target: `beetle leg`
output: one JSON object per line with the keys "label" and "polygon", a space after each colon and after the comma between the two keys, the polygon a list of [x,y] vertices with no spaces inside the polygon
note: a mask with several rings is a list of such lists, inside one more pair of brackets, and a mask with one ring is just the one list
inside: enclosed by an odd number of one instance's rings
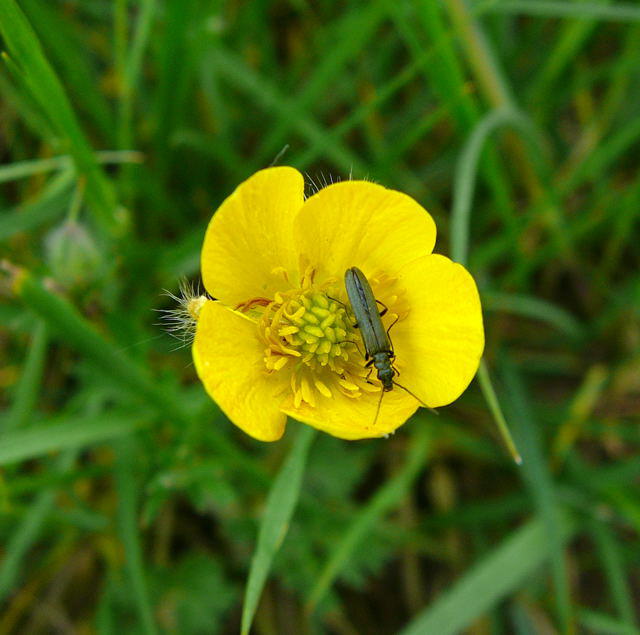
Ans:
{"label": "beetle leg", "polygon": [[382,311],[379,313],[380,317],[382,317],[388,312],[388,308],[385,304],[380,301],[376,299],[376,303],[380,304],[383,308],[384,307]]}
{"label": "beetle leg", "polygon": [[347,305],[343,302],[331,296],[327,295],[326,297],[333,301],[337,302],[339,304],[345,308],[347,308]]}
{"label": "beetle leg", "polygon": [[396,316],[395,320],[391,323],[386,332],[388,337],[389,337],[389,333],[392,327],[398,322],[399,318],[399,316]]}
{"label": "beetle leg", "polygon": [[365,358],[365,360],[369,358],[368,357],[365,352],[364,354],[362,351],[357,341],[353,340],[341,340],[343,341],[339,343],[351,343],[355,345],[357,349],[361,356]]}
{"label": "beetle leg", "polygon": [[[326,297],[327,297],[331,300],[336,302],[345,308],[345,309],[350,310],[350,308],[343,302],[331,296],[327,295]],[[354,328],[359,328],[359,327],[356,321],[352,326]]]}

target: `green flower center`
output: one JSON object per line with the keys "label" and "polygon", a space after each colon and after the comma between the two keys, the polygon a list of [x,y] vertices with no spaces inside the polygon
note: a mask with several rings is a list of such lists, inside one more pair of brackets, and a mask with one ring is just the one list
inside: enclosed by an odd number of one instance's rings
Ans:
{"label": "green flower center", "polygon": [[290,301],[285,311],[285,316],[290,325],[281,330],[281,335],[287,336],[287,332],[291,333],[290,342],[302,352],[302,358],[305,363],[309,363],[314,358],[322,365],[326,365],[331,360],[337,357],[345,357],[345,347],[351,347],[352,341],[347,338],[352,329],[344,306],[322,293],[304,294]]}
{"label": "green flower center", "polygon": [[[305,273],[298,288],[276,293],[273,299],[261,297],[248,300],[235,308],[253,317],[257,325],[259,337],[265,343],[264,356],[265,371],[269,374],[285,370],[291,374],[290,386],[296,408],[304,402],[314,407],[317,403],[318,394],[328,398],[339,393],[351,398],[358,398],[364,393],[380,391],[379,382],[370,379],[370,368],[365,367],[364,351],[359,330],[355,326],[355,322],[339,280],[332,278],[321,284],[314,283],[315,272],[310,267]],[[284,272],[283,277],[288,282],[290,277]],[[392,295],[391,300],[395,303],[398,297]]]}
{"label": "green flower center", "polygon": [[266,345],[264,360],[267,373],[273,373],[288,367],[291,374],[290,386],[296,408],[304,401],[311,406],[316,406],[318,394],[330,398],[337,392],[356,398],[364,392],[374,392],[379,389],[366,381],[367,370],[364,365],[364,360],[358,350],[360,336],[354,325],[354,321],[345,304],[335,299],[338,289],[329,283],[319,287],[304,283],[302,289],[293,289],[286,293],[277,293],[273,301],[267,305],[259,321],[259,330]]}
{"label": "green flower center", "polygon": [[326,366],[337,372],[341,372],[344,365],[357,350],[354,341],[358,336],[353,325],[353,318],[348,314],[346,306],[323,291],[314,289],[293,290],[288,293],[278,293],[274,299],[266,308],[260,320],[264,339],[268,345],[265,361],[268,370],[279,370],[289,361],[296,361],[314,369]]}

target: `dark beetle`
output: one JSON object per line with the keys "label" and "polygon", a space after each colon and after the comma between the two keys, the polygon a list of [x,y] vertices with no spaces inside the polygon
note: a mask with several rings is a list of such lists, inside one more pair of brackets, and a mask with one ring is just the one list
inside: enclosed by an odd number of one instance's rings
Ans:
{"label": "dark beetle", "polygon": [[[396,356],[389,335],[389,331],[396,322],[398,318],[385,330],[381,317],[388,311],[380,301],[376,300],[370,285],[366,277],[358,267],[350,267],[345,273],[345,285],[350,304],[358,326],[365,348],[366,367],[370,368],[367,380],[372,372],[372,366],[376,368],[378,380],[381,382],[382,388],[373,424],[377,421],[384,393],[392,390],[395,385],[415,398],[424,407],[437,415],[437,412],[425,404],[411,391],[393,379],[399,373],[393,365]],[[382,312],[378,312],[378,303],[384,307]]]}
{"label": "dark beetle", "polygon": [[348,297],[365,347],[367,367],[374,366],[377,371],[377,376],[385,392],[393,389],[394,382],[393,378],[396,373],[393,367],[395,356],[390,338],[382,323],[381,316],[386,312],[386,308],[380,313],[370,285],[365,275],[356,267],[350,267],[345,273],[345,285]]}

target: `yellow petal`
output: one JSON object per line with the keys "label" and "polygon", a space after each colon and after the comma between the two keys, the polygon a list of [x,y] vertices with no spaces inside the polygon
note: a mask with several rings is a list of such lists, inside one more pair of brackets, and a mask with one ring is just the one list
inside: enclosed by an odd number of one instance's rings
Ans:
{"label": "yellow petal", "polygon": [[275,167],[259,171],[237,187],[218,209],[210,222],[206,233],[201,256],[202,277],[205,288],[215,298],[230,306],[258,297],[272,298],[275,291],[283,289],[283,271],[297,270],[298,264],[293,241],[293,221],[304,201],[304,183],[302,175],[295,169],[288,167]]}
{"label": "yellow petal", "polygon": [[464,267],[440,255],[430,255],[415,261],[398,272],[398,283],[405,291],[410,311],[407,317],[392,328],[390,334],[395,349],[397,365],[402,375],[396,380],[413,392],[429,407],[438,407],[451,403],[464,391],[476,373],[484,347],[484,333],[479,295],[474,280]]}
{"label": "yellow petal", "polygon": [[365,181],[347,181],[328,186],[306,200],[296,219],[295,230],[302,254],[306,256],[311,264],[323,266],[326,274],[342,276],[349,266],[358,266],[368,275],[374,275],[380,268],[381,263],[394,262],[399,267],[431,252],[435,243],[436,233],[435,223],[427,211],[408,195]]}
{"label": "yellow petal", "polygon": [[262,441],[275,441],[281,437],[285,429],[286,415],[281,412],[279,406],[282,397],[275,396],[288,385],[288,377],[282,372],[266,375],[264,361],[264,346],[258,338],[256,326],[253,322],[213,301],[207,301],[200,311],[192,352],[197,372],[207,391],[232,422],[253,437]]}
{"label": "yellow petal", "polygon": [[406,422],[419,406],[416,400],[405,393],[395,389],[384,394],[380,411],[377,421],[375,418],[380,392],[369,393],[358,398],[350,398],[335,390],[330,398],[317,393],[315,408],[303,402],[297,408],[293,397],[286,399],[281,409],[295,419],[339,438],[351,440],[380,437],[392,432]]}

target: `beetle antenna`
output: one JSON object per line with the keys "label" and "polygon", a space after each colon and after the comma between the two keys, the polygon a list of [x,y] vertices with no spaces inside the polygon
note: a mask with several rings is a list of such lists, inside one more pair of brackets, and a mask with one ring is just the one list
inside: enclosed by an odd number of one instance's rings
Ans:
{"label": "beetle antenna", "polygon": [[384,390],[381,389],[381,392],[377,407],[376,412],[372,426],[373,427],[375,427],[379,414],[381,407],[382,400],[384,395]]}
{"label": "beetle antenna", "polygon": [[400,388],[416,399],[423,407],[427,409],[434,414],[438,415],[439,413],[438,411],[428,406],[410,390],[404,386],[393,380],[394,385]]}

